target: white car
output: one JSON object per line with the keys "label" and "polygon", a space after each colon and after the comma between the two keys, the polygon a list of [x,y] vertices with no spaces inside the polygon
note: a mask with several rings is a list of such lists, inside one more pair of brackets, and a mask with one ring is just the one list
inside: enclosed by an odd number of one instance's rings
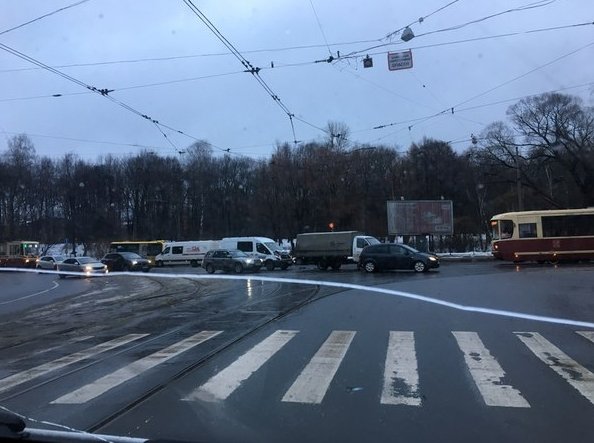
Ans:
{"label": "white car", "polygon": [[60,255],[46,255],[37,259],[36,264],[36,269],[53,270],[57,270],[57,265],[63,262],[67,257]]}
{"label": "white car", "polygon": [[[106,274],[108,273],[107,265],[104,264],[95,258],[89,257],[76,257],[72,258],[68,258],[58,265],[58,271],[74,272],[82,274],[81,276],[88,276],[99,273]],[[67,274],[59,274],[59,278],[65,278]]]}

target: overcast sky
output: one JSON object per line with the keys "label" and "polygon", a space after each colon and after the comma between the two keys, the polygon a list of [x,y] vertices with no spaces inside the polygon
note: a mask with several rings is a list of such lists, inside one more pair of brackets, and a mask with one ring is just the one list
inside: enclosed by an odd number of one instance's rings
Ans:
{"label": "overcast sky", "polygon": [[[505,111],[514,101],[493,103],[554,90],[581,96],[588,106],[594,103],[594,26],[588,25],[530,33],[526,31],[594,22],[593,0],[516,0],[500,1],[459,0],[419,22],[419,18],[429,15],[453,0],[398,1],[356,0],[226,0],[195,1],[193,2],[254,67],[261,67],[260,76],[294,116],[297,141],[322,140],[327,121],[345,122],[350,129],[352,142],[394,146],[404,149],[425,136],[453,142],[455,149],[464,150],[471,133],[478,134],[489,123],[506,118]],[[95,88],[114,90],[110,96],[164,124],[215,145],[215,151],[266,159],[273,151],[276,143],[294,141],[288,116],[255,79],[181,0],[91,0],[17,29],[0,34],[0,42]],[[145,145],[164,155],[177,155],[194,140],[162,127],[171,145],[153,124],[97,94],[2,50],[0,54],[0,115],[1,151],[16,132],[29,134],[39,154],[58,157],[70,151],[89,161],[107,153],[122,155],[139,152]],[[1,0],[0,33],[76,1]],[[413,69],[388,71],[387,51],[397,52],[412,49]],[[421,35],[531,4],[542,7],[507,13],[454,30]],[[388,40],[385,36],[410,24],[416,37],[404,44],[399,34]],[[361,57],[314,63],[339,54],[343,56],[359,50]],[[364,69],[362,59],[368,53],[373,59],[373,68]],[[422,119],[454,107],[436,118]],[[392,123],[399,123],[376,130],[371,128]],[[392,42],[387,46],[365,49]]]}

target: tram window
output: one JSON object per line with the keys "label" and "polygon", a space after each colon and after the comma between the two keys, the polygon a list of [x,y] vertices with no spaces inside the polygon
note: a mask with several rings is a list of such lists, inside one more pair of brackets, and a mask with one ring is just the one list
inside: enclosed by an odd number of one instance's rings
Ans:
{"label": "tram window", "polygon": [[537,227],[536,223],[520,223],[518,227],[519,235],[520,238],[533,238],[537,237]]}
{"label": "tram window", "polygon": [[582,236],[594,235],[594,215],[586,215],[553,216],[542,217],[543,233],[544,237]]}
{"label": "tram window", "polygon": [[512,238],[513,236],[514,229],[514,225],[513,221],[509,220],[503,220],[500,222],[501,228],[501,238],[503,239]]}

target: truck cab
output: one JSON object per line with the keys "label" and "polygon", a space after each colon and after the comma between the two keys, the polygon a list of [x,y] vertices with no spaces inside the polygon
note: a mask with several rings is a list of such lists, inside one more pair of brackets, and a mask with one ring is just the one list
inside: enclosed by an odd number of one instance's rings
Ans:
{"label": "truck cab", "polygon": [[348,257],[355,263],[359,263],[359,258],[363,249],[367,246],[381,243],[376,238],[371,236],[365,235],[358,235],[353,240],[353,244],[352,249],[353,253],[352,257]]}

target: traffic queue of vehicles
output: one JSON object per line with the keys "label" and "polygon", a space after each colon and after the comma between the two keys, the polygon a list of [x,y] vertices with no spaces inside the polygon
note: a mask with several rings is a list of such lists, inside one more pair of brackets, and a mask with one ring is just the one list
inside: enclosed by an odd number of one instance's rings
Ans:
{"label": "traffic queue of vehicles", "polygon": [[[368,272],[396,269],[410,269],[420,273],[439,267],[439,260],[436,256],[419,252],[405,245],[383,244],[374,237],[355,231],[298,233],[292,253],[280,247],[274,240],[264,237],[230,237],[217,240],[170,242],[159,240],[152,241],[116,242],[111,243],[109,252],[100,260],[89,257],[70,257],[62,255],[45,255],[37,258],[34,253],[39,250],[38,242],[12,242],[13,256],[12,263],[16,262],[14,257],[20,257],[27,266],[33,265],[40,270],[57,270],[89,276],[98,273],[139,271],[148,272],[154,266],[176,265],[181,264],[196,267],[200,265],[210,274],[218,270],[229,272],[259,271],[262,267],[269,271],[277,269],[285,270],[292,265],[315,265],[320,270],[339,270],[343,264],[356,264],[358,269]],[[144,257],[137,252],[151,252],[151,258]],[[59,274],[63,277],[72,274]]]}

